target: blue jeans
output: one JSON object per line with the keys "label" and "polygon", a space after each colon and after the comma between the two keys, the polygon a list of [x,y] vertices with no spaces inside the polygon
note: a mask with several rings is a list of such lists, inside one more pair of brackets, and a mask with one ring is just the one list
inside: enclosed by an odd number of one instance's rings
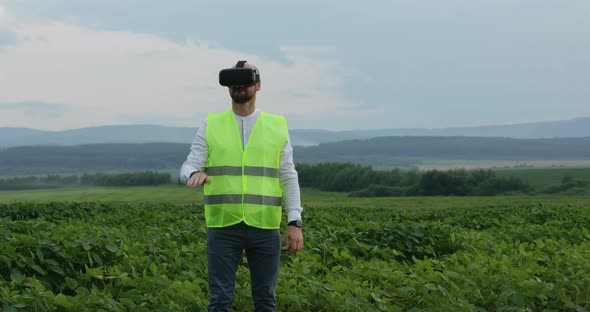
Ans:
{"label": "blue jeans", "polygon": [[230,311],[233,300],[235,286],[236,272],[244,250],[245,250],[251,279],[252,295],[254,302],[254,311],[276,311],[275,289],[279,272],[279,264],[281,243],[279,230],[268,230],[251,227],[242,222],[236,225],[220,228],[209,228],[207,236],[207,247],[209,278],[209,286],[210,298],[208,311]]}

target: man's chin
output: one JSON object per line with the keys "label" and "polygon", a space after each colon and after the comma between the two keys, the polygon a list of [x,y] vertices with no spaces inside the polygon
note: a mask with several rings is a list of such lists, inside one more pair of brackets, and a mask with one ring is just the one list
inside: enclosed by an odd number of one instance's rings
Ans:
{"label": "man's chin", "polygon": [[253,98],[251,97],[232,97],[232,100],[237,104],[244,104],[248,102]]}

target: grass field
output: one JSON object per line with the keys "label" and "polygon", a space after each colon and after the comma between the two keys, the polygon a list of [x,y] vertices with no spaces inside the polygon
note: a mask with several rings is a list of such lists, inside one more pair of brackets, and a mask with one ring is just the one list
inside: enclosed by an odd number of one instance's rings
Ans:
{"label": "grass field", "polygon": [[202,189],[188,189],[185,187],[173,185],[166,185],[162,186],[112,187],[80,187],[48,189],[10,191],[0,191],[0,202],[21,201],[41,202],[56,201],[86,201],[121,202],[152,202],[187,203],[194,203],[202,200]]}
{"label": "grass field", "polygon": [[[370,198],[349,198],[346,193],[326,192],[310,189],[302,189],[301,196],[303,206],[328,208],[332,207],[369,208],[448,208],[481,207],[518,204],[526,204],[531,202],[563,204],[590,205],[590,196],[560,196],[548,195],[526,196],[468,197],[443,196],[429,197],[392,197]],[[189,189],[182,186],[170,185],[162,186],[108,187],[87,187],[8,191],[0,191],[0,203],[21,202],[33,202],[37,203],[67,201],[72,202],[103,202],[134,203],[138,202],[180,204],[202,204],[203,200],[202,188]]]}
{"label": "grass field", "polygon": [[496,175],[501,177],[512,176],[520,178],[529,183],[537,189],[542,189],[550,186],[559,185],[563,177],[567,175],[580,180],[590,181],[590,168],[586,167],[581,168],[546,168],[514,169],[496,170]]}
{"label": "grass field", "polygon": [[525,159],[517,160],[455,160],[433,159],[422,159],[416,166],[421,170],[430,170],[435,169],[439,170],[460,169],[490,169],[494,170],[513,169],[534,169],[557,168],[585,168],[590,167],[590,160],[586,159],[574,160],[530,160]]}
{"label": "grass field", "polygon": [[[178,204],[183,204],[202,203],[203,197],[203,189],[199,188],[189,189],[183,186],[177,185],[163,185],[161,186],[144,186],[122,187],[80,187],[9,191],[0,191],[0,202],[12,202],[16,201],[39,202],[62,201],[88,201],[111,202],[162,202]],[[322,192],[310,189],[305,189],[302,193],[303,199],[320,200],[327,197],[331,200],[347,197],[345,193],[340,193]]]}

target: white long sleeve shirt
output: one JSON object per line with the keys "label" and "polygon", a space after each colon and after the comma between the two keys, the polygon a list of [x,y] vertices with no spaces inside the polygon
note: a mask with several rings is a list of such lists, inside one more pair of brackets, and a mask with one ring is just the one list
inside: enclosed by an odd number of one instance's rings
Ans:
{"label": "white long sleeve shirt", "polygon": [[[281,151],[279,172],[280,182],[283,191],[285,206],[288,216],[288,222],[295,220],[301,220],[301,214],[302,210],[300,198],[300,190],[298,180],[298,176],[293,161],[293,150],[288,136],[286,143]],[[198,130],[192,143],[190,152],[180,170],[180,181],[186,184],[192,173],[196,171],[203,171],[208,157],[208,147],[206,141],[206,130],[207,122],[206,118],[202,125]],[[239,126],[243,146],[244,150],[247,144],[253,127],[261,112],[256,110],[251,114],[244,117],[234,114]]]}

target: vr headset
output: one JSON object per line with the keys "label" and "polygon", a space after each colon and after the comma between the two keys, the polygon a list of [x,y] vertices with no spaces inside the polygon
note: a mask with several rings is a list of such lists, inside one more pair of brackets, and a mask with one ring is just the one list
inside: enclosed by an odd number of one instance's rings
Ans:
{"label": "vr headset", "polygon": [[255,85],[256,83],[260,81],[260,77],[259,73],[257,69],[249,68],[244,67],[246,61],[238,61],[235,68],[224,69],[220,71],[219,76],[219,81],[220,85],[227,87],[246,87]]}

